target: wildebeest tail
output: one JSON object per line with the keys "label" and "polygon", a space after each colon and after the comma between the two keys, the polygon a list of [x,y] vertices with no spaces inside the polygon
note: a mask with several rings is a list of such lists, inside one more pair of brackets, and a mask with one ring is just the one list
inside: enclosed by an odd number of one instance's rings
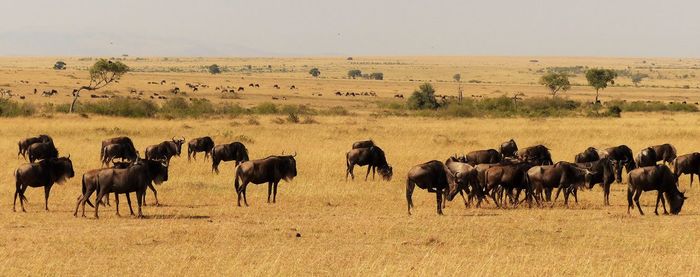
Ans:
{"label": "wildebeest tail", "polygon": [[[83,174],[82,179],[82,187],[81,189],[83,198],[84,197],[86,197],[86,184],[85,177]],[[88,197],[86,200],[86,202],[90,207],[94,208],[94,206],[89,199]]]}
{"label": "wildebeest tail", "polygon": [[239,182],[239,173],[241,169],[239,164],[237,167],[236,165],[234,176],[234,186],[237,193],[238,193],[240,187]]}

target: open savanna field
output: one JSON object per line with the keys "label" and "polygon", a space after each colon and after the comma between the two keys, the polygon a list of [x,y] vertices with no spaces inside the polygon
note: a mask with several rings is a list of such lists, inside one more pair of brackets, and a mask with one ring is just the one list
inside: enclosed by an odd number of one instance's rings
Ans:
{"label": "open savanna field", "polygon": [[[602,100],[700,101],[699,59],[640,58],[482,57],[355,57],[351,62],[344,58],[127,58],[123,61],[133,69],[119,83],[91,93],[128,96],[133,88],[147,96],[179,86],[191,96],[252,106],[279,96],[278,104],[305,104],[315,108],[345,106],[352,114],[344,116],[316,115],[311,125],[285,122],[286,115],[220,116],[209,118],[150,118],[132,119],[92,115],[44,114],[31,117],[0,118],[0,271],[0,275],[234,275],[528,275],[690,275],[700,270],[700,239],[700,188],[689,186],[689,176],[681,176],[680,187],[688,198],[679,216],[654,216],[655,191],[642,194],[642,205],[647,215],[627,214],[627,180],[613,186],[610,206],[604,206],[601,187],[579,192],[579,203],[565,207],[561,199],[552,207],[497,209],[491,201],[480,208],[466,208],[459,197],[447,204],[444,217],[436,215],[434,194],[415,189],[413,216],[406,214],[406,173],[413,165],[479,149],[495,148],[512,137],[521,147],[543,143],[551,149],[554,160],[572,161],[575,154],[590,146],[601,148],[625,144],[636,152],[649,145],[672,143],[681,155],[700,150],[700,116],[696,113],[623,113],[621,118],[448,118],[409,116],[377,116],[378,102],[404,101],[393,97],[398,92],[407,96],[421,83],[432,82],[439,94],[456,95],[457,83],[451,80],[454,73],[461,73],[465,95],[499,96],[522,91],[528,97],[545,96],[548,91],[537,83],[539,69],[556,66],[580,66],[633,69],[654,67],[651,76],[635,88],[628,78],[619,77],[618,86],[605,89]],[[122,196],[121,217],[116,217],[114,204],[100,209],[100,219],[94,219],[93,209],[86,207],[87,218],[73,217],[82,173],[99,167],[100,142],[107,137],[130,136],[139,151],[177,135],[188,139],[209,135],[216,143],[245,142],[252,159],[296,152],[298,175],[292,182],[280,182],[276,204],[266,204],[266,185],[248,185],[249,207],[236,207],[232,163],[223,163],[219,176],[211,172],[211,161],[187,161],[186,154],[172,159],[168,181],[156,187],[162,206],[155,207],[149,190],[143,219],[130,218]],[[10,89],[30,103],[70,103],[70,90],[87,81],[86,69],[95,59],[0,57],[0,88]],[[43,210],[43,189],[29,188],[27,212],[12,212],[15,168],[26,161],[17,157],[17,140],[40,134],[51,134],[61,155],[71,155],[77,177],[52,188],[48,212]],[[345,155],[354,141],[370,138],[383,148],[394,172],[392,181],[364,180],[365,168],[355,168],[356,180],[345,180]],[[575,99],[592,100],[594,93],[580,73],[571,80],[578,85],[566,94]],[[346,79],[346,71],[357,68],[365,72],[384,72],[384,81]],[[237,98],[222,97],[213,86],[245,86]],[[378,98],[335,96],[335,91],[376,91]],[[211,87],[194,93],[185,89],[185,82],[201,82]],[[204,67],[214,63],[230,70],[218,75],[207,74]],[[35,87],[39,90],[58,89],[59,95],[44,98],[31,92]],[[60,71],[49,69],[59,59],[66,61],[69,69]],[[321,78],[313,78],[307,73],[312,66],[321,69]],[[260,88],[249,88],[248,83],[260,83]],[[148,85],[166,79],[167,85]],[[80,101],[98,101],[83,96]],[[299,90],[288,90],[293,83]]]}

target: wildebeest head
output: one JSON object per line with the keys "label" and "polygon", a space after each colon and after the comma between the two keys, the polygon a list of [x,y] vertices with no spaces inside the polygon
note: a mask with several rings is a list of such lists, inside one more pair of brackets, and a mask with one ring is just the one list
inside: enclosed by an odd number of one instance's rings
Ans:
{"label": "wildebeest head", "polygon": [[684,196],[684,192],[676,191],[678,192],[672,193],[667,193],[666,196],[670,206],[671,214],[675,214],[673,215],[679,214],[681,210],[685,200],[688,198]]}
{"label": "wildebeest head", "polygon": [[378,171],[381,177],[386,181],[390,181],[393,175],[393,168],[389,165],[385,165],[387,166],[380,167],[379,166]]}
{"label": "wildebeest head", "polygon": [[174,136],[172,139],[172,141],[176,146],[176,155],[180,157],[182,146],[185,142],[185,138],[184,137],[176,139]]}
{"label": "wildebeest head", "polygon": [[282,177],[285,181],[290,181],[297,176],[297,170],[295,156],[296,158],[296,152],[292,155],[284,156],[279,156],[282,160],[277,169],[278,170],[277,174]]}
{"label": "wildebeest head", "polygon": [[72,162],[69,155],[68,157],[64,157],[54,158],[43,160],[39,162],[44,168],[48,167],[53,174],[52,179],[56,180],[56,182],[60,184],[64,183],[66,179],[73,178],[75,175]]}
{"label": "wildebeest head", "polygon": [[161,184],[168,180],[168,163],[164,160],[139,160],[134,164],[142,164],[146,166],[149,174],[155,184]]}
{"label": "wildebeest head", "polygon": [[443,164],[443,167],[448,187],[447,195],[447,200],[452,201],[456,195],[460,191],[467,185],[461,182],[458,173],[452,173],[449,169],[448,167]]}

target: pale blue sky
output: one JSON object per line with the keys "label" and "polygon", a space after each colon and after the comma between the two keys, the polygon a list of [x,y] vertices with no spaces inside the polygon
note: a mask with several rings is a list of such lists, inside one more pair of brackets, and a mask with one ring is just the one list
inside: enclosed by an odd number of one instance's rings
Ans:
{"label": "pale blue sky", "polygon": [[374,0],[318,1],[297,0],[212,1],[84,0],[0,0],[0,55],[99,55],[204,56],[355,55],[544,55],[589,56],[655,56],[700,57],[700,1],[602,0],[570,1],[558,0],[485,1],[419,0],[387,1]]}

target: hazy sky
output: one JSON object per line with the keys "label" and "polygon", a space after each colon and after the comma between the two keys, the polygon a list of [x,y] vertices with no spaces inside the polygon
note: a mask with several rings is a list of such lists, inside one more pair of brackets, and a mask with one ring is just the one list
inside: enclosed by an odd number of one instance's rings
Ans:
{"label": "hazy sky", "polygon": [[89,0],[0,0],[0,55],[84,55],[219,56],[339,55],[520,55],[643,56],[700,57],[700,1],[686,0],[587,0],[583,1],[551,0],[430,1],[410,0],[393,1],[369,0],[322,1],[292,0],[284,1],[262,0],[240,1],[175,0],[165,1],[133,0]]}

